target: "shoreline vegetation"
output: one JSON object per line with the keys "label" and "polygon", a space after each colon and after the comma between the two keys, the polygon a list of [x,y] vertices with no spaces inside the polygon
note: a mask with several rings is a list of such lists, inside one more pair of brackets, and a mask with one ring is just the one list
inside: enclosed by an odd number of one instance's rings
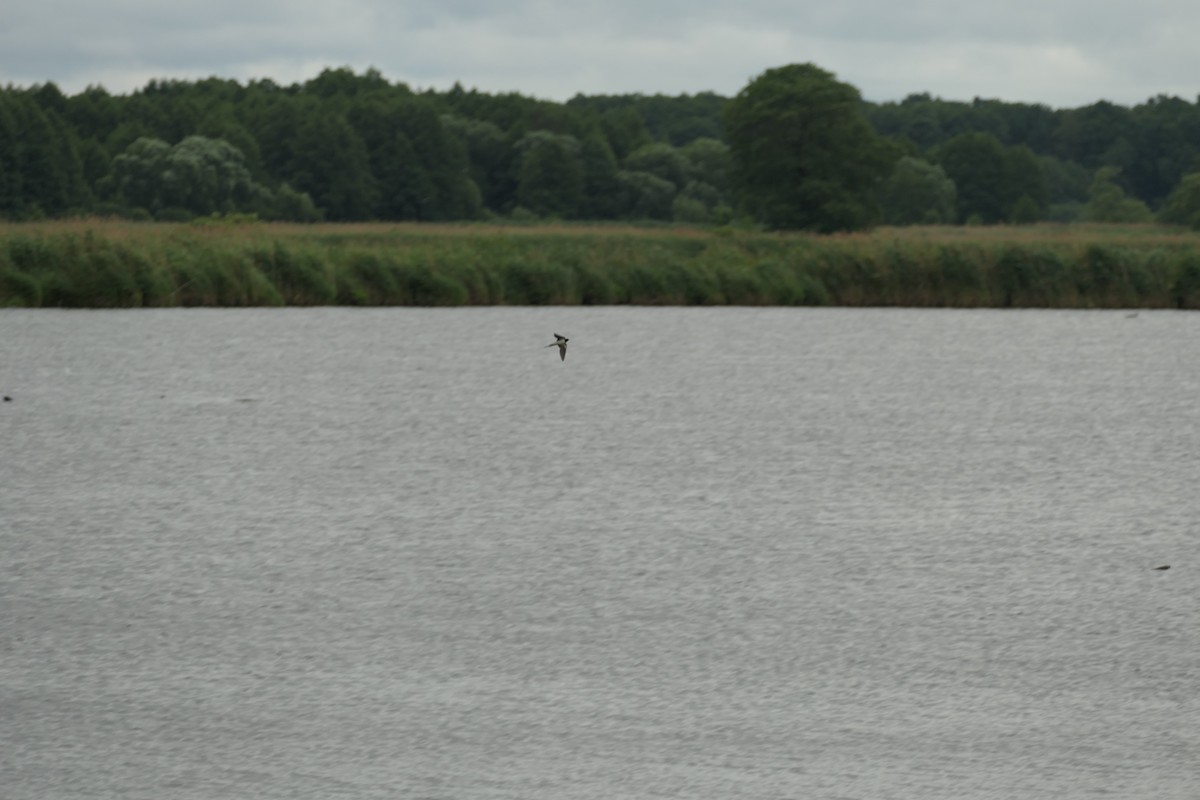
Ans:
{"label": "shoreline vegetation", "polygon": [[877,306],[1012,308],[1200,308],[1200,233],[1156,225],[1061,225],[880,228],[863,233],[825,235],[679,227],[556,223],[522,225],[385,223],[291,224],[219,219],[174,224],[84,219],[29,223],[0,223],[0,307],[96,308],[282,306],[644,305]]}

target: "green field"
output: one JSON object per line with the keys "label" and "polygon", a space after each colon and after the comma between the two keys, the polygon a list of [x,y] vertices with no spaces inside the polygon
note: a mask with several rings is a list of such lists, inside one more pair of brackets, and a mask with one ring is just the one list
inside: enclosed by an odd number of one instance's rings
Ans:
{"label": "green field", "polygon": [[782,305],[1107,308],[1200,308],[1200,234],[1166,227],[1106,225],[888,228],[848,235],[769,234],[742,230],[555,224],[529,226],[388,224],[304,225],[217,222],[182,224],[74,220],[0,225],[0,306],[96,308],[187,306],[354,305]]}

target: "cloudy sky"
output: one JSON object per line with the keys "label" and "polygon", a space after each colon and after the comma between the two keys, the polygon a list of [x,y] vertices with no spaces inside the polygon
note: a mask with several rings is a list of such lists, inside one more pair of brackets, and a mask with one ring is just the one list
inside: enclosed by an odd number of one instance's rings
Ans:
{"label": "cloudy sky", "polygon": [[1194,101],[1200,93],[1200,4],[1192,0],[907,0],[746,0],[718,2],[711,0],[502,0],[4,0],[0,5],[0,83],[22,86],[51,81],[71,95],[94,83],[123,95],[156,78],[270,78],[281,85],[306,80],[327,67],[377,68],[387,79],[417,88],[446,89],[455,82],[490,93],[510,91],[560,101],[577,94],[674,94],[710,91],[732,96],[763,69],[810,61],[857,87],[869,101],[898,100],[915,91],[960,101],[980,97],[1075,108],[1103,99],[1130,106],[1162,93]]}

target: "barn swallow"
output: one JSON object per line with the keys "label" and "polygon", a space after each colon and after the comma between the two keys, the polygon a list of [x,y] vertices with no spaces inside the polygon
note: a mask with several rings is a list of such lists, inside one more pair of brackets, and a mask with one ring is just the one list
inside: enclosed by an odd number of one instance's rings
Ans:
{"label": "barn swallow", "polygon": [[556,346],[559,348],[560,356],[560,360],[565,360],[568,338],[556,333],[555,332],[556,342],[548,345],[545,347],[552,347]]}

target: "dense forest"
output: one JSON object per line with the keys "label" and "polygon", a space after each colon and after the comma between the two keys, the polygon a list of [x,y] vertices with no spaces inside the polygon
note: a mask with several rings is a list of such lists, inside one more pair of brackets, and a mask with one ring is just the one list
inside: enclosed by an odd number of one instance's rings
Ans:
{"label": "dense forest", "polygon": [[[564,103],[463,89],[415,91],[372,70],[359,74],[344,68],[327,70],[307,82],[282,87],[268,80],[153,81],[129,95],[114,95],[97,86],[69,96],[52,84],[0,88],[0,219],[23,220],[88,215],[178,221],[215,214],[247,214],[270,220],[314,221],[536,219],[668,221],[720,225],[742,219],[779,228],[839,229],[891,224],[1089,221],[1200,223],[1200,104],[1162,95],[1130,108],[1102,101],[1075,110],[983,99],[960,103],[916,93],[899,102],[866,103],[851,86],[841,93],[838,108],[853,136],[836,136],[842,149],[794,163],[796,176],[821,173],[819,161],[872,162],[870,172],[814,177],[828,204],[837,204],[841,184],[853,179],[855,192],[871,199],[836,217],[780,216],[780,203],[812,203],[812,197],[765,196],[750,177],[755,166],[738,154],[763,149],[752,137],[765,128],[752,110],[752,94],[577,96]],[[830,75],[808,66],[788,79],[833,81]],[[781,123],[776,135],[788,140],[795,132]]]}

